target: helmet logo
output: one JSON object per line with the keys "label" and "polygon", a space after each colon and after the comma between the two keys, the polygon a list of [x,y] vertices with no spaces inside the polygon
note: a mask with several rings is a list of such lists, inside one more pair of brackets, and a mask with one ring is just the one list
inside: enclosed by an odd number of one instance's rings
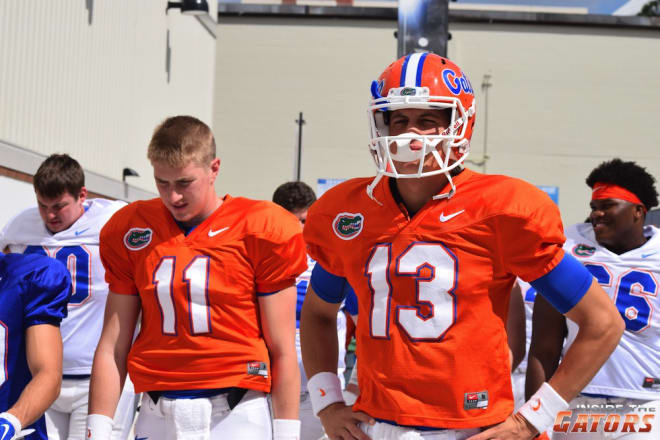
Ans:
{"label": "helmet logo", "polygon": [[461,91],[473,95],[474,91],[469,81],[465,75],[461,71],[459,76],[451,69],[445,69],[442,73],[442,77],[445,84],[450,91],[455,95],[460,95]]}
{"label": "helmet logo", "polygon": [[360,213],[350,213],[344,212],[338,214],[335,218],[332,225],[334,233],[342,240],[350,240],[358,236],[362,232],[364,221],[364,216]]}
{"label": "helmet logo", "polygon": [[409,87],[405,87],[400,91],[400,95],[403,96],[415,96],[417,92],[415,88]]}

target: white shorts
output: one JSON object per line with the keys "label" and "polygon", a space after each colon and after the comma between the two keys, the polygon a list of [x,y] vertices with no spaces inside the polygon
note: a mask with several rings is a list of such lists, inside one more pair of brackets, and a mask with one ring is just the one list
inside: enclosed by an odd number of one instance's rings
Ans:
{"label": "white shorts", "polygon": [[478,429],[454,430],[450,429],[429,431],[422,431],[388,424],[386,423],[378,422],[374,425],[360,424],[360,429],[368,435],[373,440],[464,440],[471,436],[478,434],[482,430]]}
{"label": "white shorts", "polygon": [[[655,440],[660,439],[660,400],[643,400],[623,398],[601,398],[581,396],[570,401],[571,415],[559,420],[559,426],[569,431],[565,433],[552,430],[552,440],[559,440],[572,439],[579,440],[612,440],[616,439],[627,440]],[[591,433],[593,420],[589,415],[592,414],[605,414]],[[638,432],[646,427],[643,417],[652,414],[656,415],[652,418],[647,418],[651,427],[650,432]],[[586,414],[581,421],[586,422],[586,427],[575,426],[579,414]],[[625,428],[626,416],[629,423]]]}
{"label": "white shorts", "polygon": [[[45,414],[47,431],[49,440],[79,440],[85,438],[86,420],[88,409],[88,401],[90,378],[85,379],[63,379],[60,393],[58,397]],[[112,435],[112,440],[127,440],[135,415],[136,400],[132,382],[127,377],[115,414]]]}
{"label": "white shorts", "polygon": [[227,402],[227,395],[223,394],[209,398],[187,399],[172,399],[161,397],[156,404],[147,393],[143,393],[142,402],[135,428],[135,437],[162,440],[205,440],[209,439],[272,440],[272,427],[269,407],[264,392],[249,390],[235,407],[231,411]]}

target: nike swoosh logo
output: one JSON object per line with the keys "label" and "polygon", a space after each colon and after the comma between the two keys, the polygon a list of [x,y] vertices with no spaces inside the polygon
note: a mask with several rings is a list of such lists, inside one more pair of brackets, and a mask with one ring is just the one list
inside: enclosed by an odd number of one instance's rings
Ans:
{"label": "nike swoosh logo", "polygon": [[440,222],[444,222],[448,221],[464,212],[464,210],[462,210],[446,216],[442,212],[439,218]]}
{"label": "nike swoosh logo", "polygon": [[645,258],[649,257],[658,253],[657,251],[655,252],[654,252],[646,254],[642,254],[641,257],[641,258]]}
{"label": "nike swoosh logo", "polygon": [[541,405],[540,399],[537,398],[536,400],[537,404],[536,405],[532,405],[532,410],[536,412],[537,411],[540,409]]}
{"label": "nike swoosh logo", "polygon": [[210,229],[208,232],[208,236],[211,237],[213,237],[229,229],[231,227],[225,227],[214,231]]}
{"label": "nike swoosh logo", "polygon": [[78,236],[82,234],[88,230],[90,229],[88,228],[85,229],[77,231],[74,232],[75,236]]}
{"label": "nike swoosh logo", "polygon": [[7,438],[6,436],[9,430],[9,426],[5,425],[2,425],[3,431],[4,431],[2,435],[1,437],[0,435],[0,439],[4,439]]}

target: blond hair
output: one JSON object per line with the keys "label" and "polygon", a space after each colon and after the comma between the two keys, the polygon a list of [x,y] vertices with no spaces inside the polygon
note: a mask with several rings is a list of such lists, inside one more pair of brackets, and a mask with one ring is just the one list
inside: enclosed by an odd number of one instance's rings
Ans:
{"label": "blond hair", "polygon": [[162,163],[174,167],[181,167],[193,162],[207,167],[216,156],[216,146],[212,131],[207,125],[198,119],[191,116],[175,116],[166,119],[155,129],[148,148],[147,158],[153,163]]}

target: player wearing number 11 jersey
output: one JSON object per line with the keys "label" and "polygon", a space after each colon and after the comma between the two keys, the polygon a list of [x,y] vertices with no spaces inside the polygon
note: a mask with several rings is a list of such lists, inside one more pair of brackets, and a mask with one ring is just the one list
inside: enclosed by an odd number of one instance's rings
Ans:
{"label": "player wearing number 11 jersey", "polygon": [[[215,155],[215,142],[209,126],[193,117],[179,116],[166,119],[155,131],[148,150],[160,198],[132,203],[115,214],[101,232],[101,254],[110,288],[103,333],[94,358],[88,424],[90,440],[107,440],[108,417],[116,403],[117,392],[127,370],[138,392],[145,392],[135,429],[136,438],[175,440],[238,438],[249,440],[299,440],[298,408],[300,379],[295,350],[295,278],[306,269],[306,254],[300,224],[294,215],[270,202],[216,195],[214,184],[221,162]],[[141,311],[141,331],[132,345],[130,338]],[[271,392],[274,418],[272,424],[265,394]]]}
{"label": "player wearing number 11 jersey", "polygon": [[[582,266],[561,250],[564,238],[558,209],[548,197],[530,184],[505,176],[479,174],[463,167],[474,125],[475,109],[473,89],[464,73],[451,61],[430,53],[414,53],[391,64],[372,86],[370,147],[378,169],[377,177],[352,179],[326,192],[310,209],[304,232],[310,255],[317,261],[303,308],[301,330],[303,357],[312,402],[331,440],[400,439],[422,438],[528,439],[547,428],[550,408],[564,405],[605,359],[620,335],[622,323],[606,295]],[[567,354],[574,368],[563,369],[544,386],[543,392],[514,415],[506,330],[508,303],[516,275],[531,282],[561,310],[579,320],[583,344]],[[337,361],[328,353],[330,329],[346,281],[354,288],[360,306],[356,334],[360,395],[352,410],[343,404],[336,377],[332,373]],[[598,317],[584,312],[595,306],[600,310]]]}

